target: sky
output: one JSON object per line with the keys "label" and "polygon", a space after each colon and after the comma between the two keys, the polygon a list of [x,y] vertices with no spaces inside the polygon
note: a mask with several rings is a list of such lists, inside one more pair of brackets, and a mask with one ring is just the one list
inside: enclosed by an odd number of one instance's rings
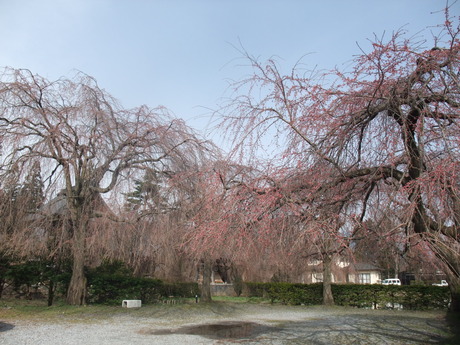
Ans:
{"label": "sky", "polygon": [[[26,68],[51,80],[61,77],[70,77],[78,70],[94,77],[102,88],[118,99],[126,109],[146,104],[150,107],[165,106],[177,117],[182,118],[193,128],[206,136],[213,124],[209,122],[212,114],[229,94],[229,86],[233,80],[239,80],[251,73],[241,55],[242,49],[262,60],[275,56],[283,68],[290,69],[300,58],[307,68],[329,69],[349,62],[376,35],[390,37],[392,32],[404,27],[412,36],[425,29],[429,36],[430,28],[444,21],[442,10],[447,3],[443,0],[199,0],[0,0],[0,67]],[[460,12],[460,1],[452,6],[451,13],[458,16]]]}

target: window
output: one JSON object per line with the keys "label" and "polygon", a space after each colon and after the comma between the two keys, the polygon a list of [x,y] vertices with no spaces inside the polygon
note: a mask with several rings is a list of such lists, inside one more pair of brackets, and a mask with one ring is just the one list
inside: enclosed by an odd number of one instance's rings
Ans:
{"label": "window", "polygon": [[312,282],[315,283],[319,282],[323,282],[323,274],[321,273],[314,273],[312,276]]}
{"label": "window", "polygon": [[371,274],[369,273],[360,273],[359,276],[359,283],[362,284],[370,284],[371,282]]}

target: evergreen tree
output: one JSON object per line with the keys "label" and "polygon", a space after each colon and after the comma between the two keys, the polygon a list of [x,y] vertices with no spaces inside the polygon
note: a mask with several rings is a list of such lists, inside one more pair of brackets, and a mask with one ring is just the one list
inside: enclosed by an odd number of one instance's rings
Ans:
{"label": "evergreen tree", "polygon": [[143,181],[137,179],[134,181],[135,187],[133,192],[125,193],[126,200],[125,207],[128,210],[134,210],[138,209],[142,202],[143,197],[142,196],[142,189]]}
{"label": "evergreen tree", "polygon": [[147,171],[144,175],[142,180],[136,179],[134,182],[134,191],[129,193],[125,193],[126,201],[125,206],[126,210],[131,210],[144,211],[153,209],[158,210],[164,209],[166,206],[166,201],[162,191],[161,177],[155,171]]}
{"label": "evergreen tree", "polygon": [[2,220],[0,224],[0,233],[7,234],[12,232],[18,218],[20,205],[19,198],[20,191],[19,176],[17,169],[11,169],[8,173],[4,180],[3,187],[0,192],[0,219]]}
{"label": "evergreen tree", "polygon": [[24,202],[25,210],[29,212],[34,211],[38,209],[42,206],[44,199],[44,184],[42,180],[40,163],[37,161],[35,161],[32,166],[22,186],[21,191],[21,200]]}

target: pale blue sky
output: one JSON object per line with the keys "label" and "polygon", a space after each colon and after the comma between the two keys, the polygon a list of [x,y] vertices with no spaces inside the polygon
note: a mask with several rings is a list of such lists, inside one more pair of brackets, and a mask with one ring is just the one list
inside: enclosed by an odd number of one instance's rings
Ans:
{"label": "pale blue sky", "polygon": [[[441,0],[263,0],[34,0],[0,0],[0,66],[29,69],[51,79],[72,75],[75,68],[95,77],[100,86],[117,98],[127,108],[146,104],[152,107],[165,106],[197,130],[205,131],[211,111],[206,108],[216,109],[227,88],[229,79],[238,79],[250,72],[241,65],[240,55],[235,46],[242,44],[247,52],[263,59],[276,55],[284,67],[289,68],[303,55],[308,54],[303,61],[310,68],[328,69],[347,62],[360,51],[356,43],[365,46],[374,33],[380,37],[385,30],[388,36],[394,31],[404,26],[411,34],[443,22],[443,13],[432,13],[443,9],[446,2]],[[452,14],[460,15],[460,3],[453,5]]]}

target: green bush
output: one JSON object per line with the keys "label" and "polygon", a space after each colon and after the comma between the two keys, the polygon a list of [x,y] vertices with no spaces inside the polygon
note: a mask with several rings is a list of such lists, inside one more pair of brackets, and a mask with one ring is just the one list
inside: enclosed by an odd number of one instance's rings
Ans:
{"label": "green bush", "polygon": [[280,302],[283,304],[298,305],[302,304],[305,305],[311,305],[320,304],[322,301],[322,284],[302,284],[280,283],[272,283],[268,288],[269,298],[274,302]]}
{"label": "green bush", "polygon": [[249,297],[259,297],[264,298],[267,296],[266,285],[267,287],[270,283],[247,282],[246,282],[243,285],[243,290],[245,295]]}
{"label": "green bush", "polygon": [[450,292],[448,287],[431,286],[421,285],[412,285],[408,286],[399,286],[398,292],[393,295],[396,302],[404,306],[405,309],[420,310],[443,309],[447,309],[450,299]]}
{"label": "green bush", "polygon": [[[414,310],[443,309],[447,309],[450,299],[449,289],[446,287],[414,285],[406,286],[399,286],[347,284],[332,284],[332,291],[336,305],[357,307],[362,308],[390,308],[400,305],[405,309]],[[261,283],[245,283],[245,290],[248,297],[263,297],[268,298],[273,302],[296,305],[315,305],[322,304],[322,284]]]}
{"label": "green bush", "polygon": [[104,262],[102,265],[87,272],[88,281],[89,303],[115,305],[120,304],[122,300],[129,299],[141,299],[143,304],[153,303],[171,296],[178,298],[184,298],[193,297],[199,293],[198,284],[194,283],[165,283],[158,279],[134,277],[122,262]]}
{"label": "green bush", "polygon": [[18,296],[24,293],[21,288],[26,287],[25,291],[29,292],[29,288],[32,286],[38,286],[41,282],[41,267],[40,262],[36,261],[28,261],[19,264],[11,265],[6,272],[5,277],[11,281],[14,290]]}
{"label": "green bush", "polygon": [[388,300],[389,302],[391,299],[388,293],[393,286],[375,285],[346,284],[345,284],[332,284],[332,291],[336,305],[359,307],[365,308],[378,307],[380,302]]}
{"label": "green bush", "polygon": [[145,300],[146,295],[150,297],[154,294],[155,288],[159,286],[161,282],[157,280],[133,277],[128,268],[122,262],[116,261],[111,262],[104,262],[99,266],[93,269],[89,269],[87,273],[88,283],[88,302],[100,304],[118,304],[125,299],[141,299]]}
{"label": "green bush", "polygon": [[[2,274],[0,278],[0,282],[10,284],[18,297],[24,295],[28,298],[37,298],[38,295],[44,297],[48,292],[48,302],[50,306],[53,300],[54,294],[57,293],[64,296],[70,281],[70,262],[64,261],[59,264],[51,260],[43,259],[37,259],[20,262],[11,262],[7,265],[3,265]],[[32,296],[31,291],[32,286],[35,290],[34,297]]]}

